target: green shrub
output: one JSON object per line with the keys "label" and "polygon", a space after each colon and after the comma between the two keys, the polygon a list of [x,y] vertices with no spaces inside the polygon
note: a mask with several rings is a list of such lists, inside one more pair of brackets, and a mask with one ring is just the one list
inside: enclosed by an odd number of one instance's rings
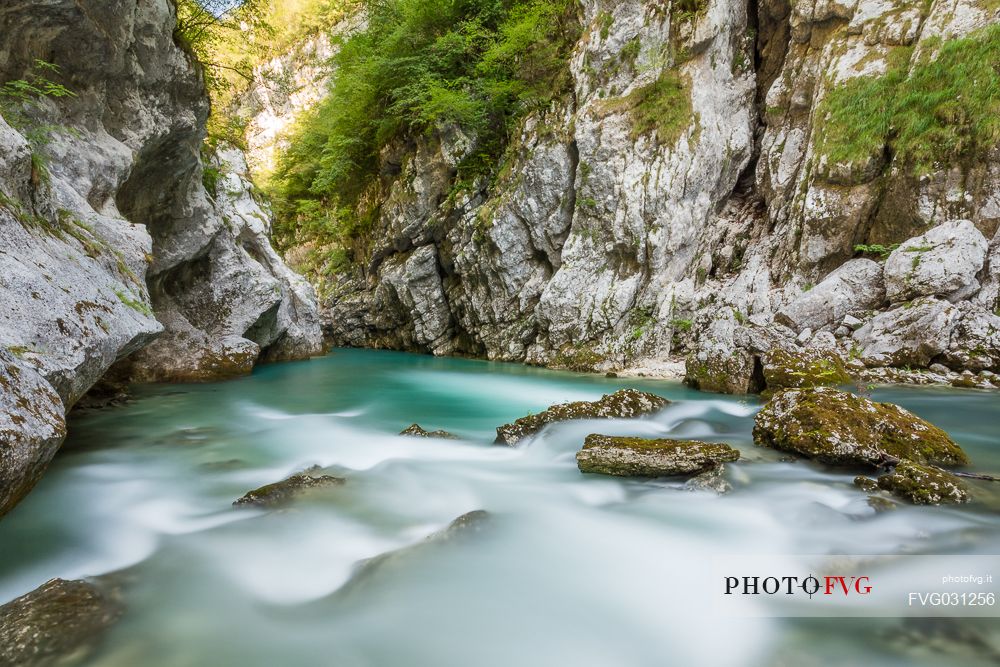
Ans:
{"label": "green shrub", "polygon": [[577,5],[571,0],[367,0],[368,28],[346,39],[334,59],[335,73],[328,98],[298,122],[288,147],[280,156],[268,189],[275,197],[279,219],[275,231],[278,242],[286,245],[318,234],[341,239],[364,232],[373,215],[359,204],[363,194],[377,181],[379,150],[397,139],[430,133],[442,125],[454,124],[476,137],[476,149],[459,167],[459,179],[468,179],[470,173],[492,173],[515,126],[530,111],[541,109],[570,89],[571,82],[566,61],[578,33]]}

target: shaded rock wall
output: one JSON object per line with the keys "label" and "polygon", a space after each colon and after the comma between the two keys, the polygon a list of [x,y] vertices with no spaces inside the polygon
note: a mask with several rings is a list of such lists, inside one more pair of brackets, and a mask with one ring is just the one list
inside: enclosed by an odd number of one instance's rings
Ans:
{"label": "shaded rock wall", "polygon": [[171,0],[50,0],[44,3],[14,0],[0,4],[0,82],[29,79],[40,72],[37,59],[59,66],[60,72],[40,71],[73,92],[74,97],[42,97],[26,107],[6,99],[0,126],[0,339],[4,378],[23,377],[0,386],[0,489],[0,514],[8,510],[36,481],[64,435],[63,414],[117,362],[140,379],[210,379],[248,370],[260,358],[287,359],[319,353],[321,345],[313,292],[283,265],[267,243],[268,213],[250,202],[237,156],[230,155],[221,195],[205,192],[200,152],[209,105],[200,71],[174,38],[175,14]]}

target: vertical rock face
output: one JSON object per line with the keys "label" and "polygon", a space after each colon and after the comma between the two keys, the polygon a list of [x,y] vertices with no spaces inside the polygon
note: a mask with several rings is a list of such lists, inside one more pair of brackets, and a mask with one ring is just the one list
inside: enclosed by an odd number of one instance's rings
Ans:
{"label": "vertical rock face", "polygon": [[0,386],[0,458],[5,492],[0,500],[0,515],[32,486],[65,434],[61,415],[113,366],[126,358],[136,377],[150,379],[208,379],[248,370],[259,357],[279,359],[309,356],[322,348],[313,292],[284,266],[267,243],[267,211],[251,202],[238,159],[229,155],[220,193],[206,193],[199,154],[209,105],[199,70],[174,40],[175,12],[171,0],[52,0],[45,3],[6,1],[0,8],[0,83],[44,77],[68,88],[73,97],[37,96],[26,105],[9,97],[0,100],[0,343],[5,378],[18,374],[25,379]]}
{"label": "vertical rock face", "polygon": [[[689,368],[725,367],[734,347],[719,342],[734,325],[770,328],[770,333],[750,336],[780,348],[808,343],[814,336],[875,364],[946,363],[957,369],[974,357],[977,370],[1000,352],[991,348],[971,356],[968,337],[990,342],[1000,283],[1000,151],[995,136],[971,140],[963,120],[985,112],[959,103],[948,125],[956,137],[891,136],[880,128],[900,85],[944,57],[956,38],[970,40],[965,51],[994,53],[1000,14],[994,3],[972,0],[890,3],[873,0],[819,3],[808,0],[710,0],[694,3],[584,1],[580,3],[582,34],[570,63],[574,89],[561,103],[526,120],[505,157],[504,173],[493,183],[458,189],[453,182],[457,160],[475,140],[447,127],[382,155],[383,202],[370,245],[353,269],[328,278],[325,322],[334,339],[340,343],[481,356],[603,370],[679,353],[692,355]],[[871,322],[911,299],[935,296],[958,304],[929,344],[882,335],[885,321]],[[669,106],[683,121],[655,128],[637,118],[635,101],[665,81],[681,91]],[[706,384],[735,392],[753,385],[755,344],[747,343],[736,362],[739,381]],[[867,86],[868,116],[850,117],[861,105],[843,102]],[[892,250],[906,241],[928,261],[917,268],[905,246],[882,268]],[[652,125],[671,121],[661,108]]]}

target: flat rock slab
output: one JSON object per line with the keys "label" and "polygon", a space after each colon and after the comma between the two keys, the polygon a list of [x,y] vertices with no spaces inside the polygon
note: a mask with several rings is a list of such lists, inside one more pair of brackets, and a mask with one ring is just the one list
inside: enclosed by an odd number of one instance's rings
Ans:
{"label": "flat rock slab", "polygon": [[967,455],[944,431],[894,404],[880,403],[833,388],[821,387],[808,389],[796,389],[779,392],[757,415],[753,432],[754,441],[757,445],[794,453],[832,465],[878,467],[901,459],[946,466],[964,465],[970,463]]}
{"label": "flat rock slab", "polygon": [[40,587],[0,607],[0,665],[16,665],[20,667],[40,667],[81,661],[94,649],[103,633],[118,620],[123,611],[123,605],[100,588],[88,582],[53,579]]}
{"label": "flat rock slab", "polygon": [[583,448],[576,455],[578,466],[581,472],[631,477],[660,477],[698,474],[717,468],[721,463],[739,460],[739,451],[725,444],[673,439],[648,439],[591,434],[586,438]]}
{"label": "flat rock slab", "polygon": [[668,405],[670,401],[657,395],[632,389],[624,389],[592,402],[581,401],[555,405],[540,413],[526,416],[497,428],[497,437],[494,444],[513,446],[523,439],[538,432],[548,424],[565,421],[587,419],[631,418],[653,413]]}
{"label": "flat rock slab", "polygon": [[346,480],[334,476],[316,474],[315,469],[310,470],[295,474],[284,480],[263,486],[247,493],[232,504],[236,506],[252,506],[264,508],[280,507],[289,503],[307,491],[319,488],[327,488],[342,485]]}
{"label": "flat rock slab", "polygon": [[400,435],[405,436],[425,438],[432,438],[458,440],[459,437],[449,432],[442,430],[428,431],[424,429],[418,424],[414,423],[400,432]]}

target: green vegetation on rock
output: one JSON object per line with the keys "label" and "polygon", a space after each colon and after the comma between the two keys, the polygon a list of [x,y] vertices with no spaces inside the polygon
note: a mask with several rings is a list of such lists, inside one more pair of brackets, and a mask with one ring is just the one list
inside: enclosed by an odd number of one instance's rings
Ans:
{"label": "green vegetation on rock", "polygon": [[1000,25],[992,25],[962,38],[944,41],[936,51],[923,54],[916,62],[911,62],[912,48],[899,46],[889,53],[886,73],[880,76],[855,78],[831,90],[817,108],[818,150],[832,163],[862,163],[882,153],[886,146],[904,164],[918,173],[930,172],[939,164],[972,159],[995,147],[1000,138],[1000,68]]}
{"label": "green vegetation on rock", "polygon": [[581,472],[633,477],[655,477],[697,474],[718,468],[722,463],[736,461],[740,456],[739,452],[726,444],[674,439],[649,439],[592,434],[587,436],[583,447],[576,455],[578,466]]}
{"label": "green vegetation on rock", "polygon": [[951,466],[968,464],[969,460],[964,451],[942,430],[896,405],[888,403],[878,403],[850,393],[826,387],[807,389],[795,389],[779,392],[757,415],[753,432],[754,442],[758,445],[794,453],[832,465],[877,467],[905,459],[916,462]]}
{"label": "green vegetation on rock", "polygon": [[675,67],[663,71],[655,81],[639,88],[622,97],[605,101],[602,106],[605,113],[628,112],[632,123],[631,138],[635,140],[643,136],[652,135],[659,145],[672,146],[682,135],[695,119],[691,98],[690,83]]}
{"label": "green vegetation on rock", "polygon": [[365,4],[368,21],[366,28],[345,40],[334,60],[335,72],[329,96],[298,123],[269,186],[279,216],[274,235],[281,245],[309,239],[346,242],[366,233],[374,219],[373,204],[364,197],[379,181],[379,152],[392,142],[455,126],[474,139],[475,147],[459,167],[458,180],[467,180],[470,174],[493,174],[513,130],[527,113],[544,108],[571,89],[567,58],[579,32],[576,2],[569,0],[368,0]]}
{"label": "green vegetation on rock", "polygon": [[877,481],[878,487],[915,504],[929,505],[966,503],[970,501],[970,496],[966,487],[959,478],[952,474],[935,467],[917,464],[909,461],[901,461],[891,474],[879,477]]}

